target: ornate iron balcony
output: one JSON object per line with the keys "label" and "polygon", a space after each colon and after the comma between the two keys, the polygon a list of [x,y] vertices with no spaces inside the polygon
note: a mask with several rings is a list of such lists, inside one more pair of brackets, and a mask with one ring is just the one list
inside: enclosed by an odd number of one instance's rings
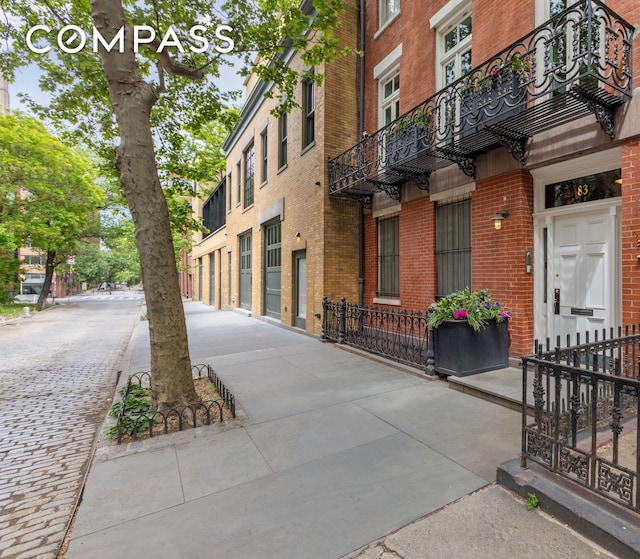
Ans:
{"label": "ornate iron balcony", "polygon": [[391,123],[329,161],[329,189],[331,194],[357,197],[367,206],[375,192],[384,191],[396,200],[400,197],[399,184],[412,179],[421,188],[428,189],[428,178],[431,171],[456,163],[467,176],[475,176],[474,156],[503,145],[524,165],[526,141],[534,135],[592,113],[603,128],[613,139],[615,131],[614,118],[617,107],[632,96],[632,26],[598,0],[582,0],[551,19],[445,88],[439,91]]}

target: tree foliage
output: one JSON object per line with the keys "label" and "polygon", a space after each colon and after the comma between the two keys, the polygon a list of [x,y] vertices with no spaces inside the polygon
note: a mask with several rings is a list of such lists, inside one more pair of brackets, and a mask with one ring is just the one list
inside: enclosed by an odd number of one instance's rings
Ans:
{"label": "tree foliage", "polygon": [[54,268],[74,253],[79,240],[94,217],[102,198],[102,191],[94,184],[93,171],[87,160],[49,133],[37,119],[17,114],[0,117],[0,213],[0,235],[3,244],[0,251],[6,253],[28,243],[32,247],[39,250],[47,256],[45,283],[38,306],[41,307],[48,292]]}
{"label": "tree foliage", "polygon": [[126,216],[119,215],[111,217],[102,213],[100,231],[94,242],[81,243],[75,254],[75,262],[74,271],[79,280],[85,282],[89,285],[98,285],[105,282],[132,285],[141,282],[140,264],[135,241],[135,235],[132,221]]}

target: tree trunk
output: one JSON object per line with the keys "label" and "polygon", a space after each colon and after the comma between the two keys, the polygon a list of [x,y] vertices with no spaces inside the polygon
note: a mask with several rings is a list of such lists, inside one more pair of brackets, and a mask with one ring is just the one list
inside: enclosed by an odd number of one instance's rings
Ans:
{"label": "tree trunk", "polygon": [[120,133],[120,143],[116,150],[116,165],[120,173],[123,191],[133,218],[140,260],[150,334],[153,399],[159,407],[169,407],[197,400],[192,378],[186,326],[166,200],[159,181],[150,122],[150,112],[157,99],[155,91],[139,75],[133,50],[132,31],[125,20],[121,2],[112,0],[91,0],[92,16],[96,27],[109,42],[121,26],[126,26],[124,53],[114,49],[110,52],[101,49],[100,54],[109,89],[110,98]]}
{"label": "tree trunk", "polygon": [[55,267],[55,262],[56,252],[48,249],[45,267],[45,280],[42,289],[35,307],[36,311],[41,311],[45,305],[47,297],[51,289],[53,274]]}

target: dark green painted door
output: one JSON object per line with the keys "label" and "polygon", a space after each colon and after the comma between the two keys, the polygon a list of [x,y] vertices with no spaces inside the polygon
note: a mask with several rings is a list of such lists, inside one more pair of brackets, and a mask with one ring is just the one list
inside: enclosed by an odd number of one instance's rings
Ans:
{"label": "dark green painted door", "polygon": [[251,233],[240,237],[240,282],[239,289],[240,307],[247,310],[251,310],[252,302],[252,240]]}
{"label": "dark green painted door", "polygon": [[281,315],[281,221],[265,227],[265,315],[279,319]]}

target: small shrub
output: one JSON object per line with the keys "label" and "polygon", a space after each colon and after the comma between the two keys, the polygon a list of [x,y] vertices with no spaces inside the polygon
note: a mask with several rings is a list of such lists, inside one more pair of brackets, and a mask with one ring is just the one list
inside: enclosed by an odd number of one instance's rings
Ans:
{"label": "small shrub", "polygon": [[527,509],[530,510],[537,507],[539,504],[539,500],[536,494],[529,491],[528,496],[526,502]]}
{"label": "small shrub", "polygon": [[[149,410],[150,406],[148,399],[150,388],[144,387],[134,384],[130,384],[128,393],[125,399],[124,404],[125,408],[122,420],[122,434],[132,435],[135,429],[137,432],[146,430],[149,426],[150,421],[150,417],[144,414]],[[118,401],[111,406],[109,415],[113,417],[119,417],[121,410],[122,402]],[[106,431],[106,435],[113,439],[118,439],[118,425],[116,424]],[[118,392],[123,395],[127,387],[122,387]]]}

